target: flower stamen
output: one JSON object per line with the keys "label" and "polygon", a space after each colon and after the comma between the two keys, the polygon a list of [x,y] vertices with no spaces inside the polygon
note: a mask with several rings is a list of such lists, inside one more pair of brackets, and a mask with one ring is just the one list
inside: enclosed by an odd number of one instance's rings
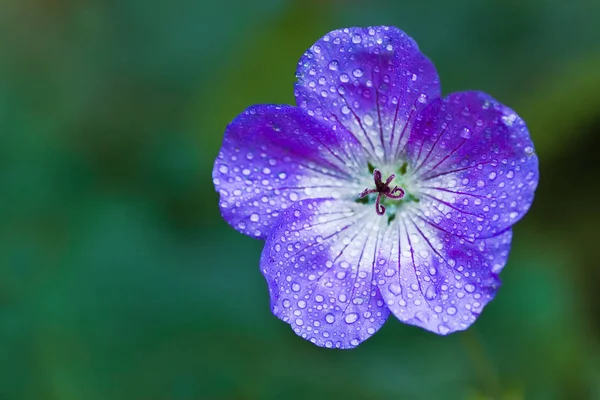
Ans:
{"label": "flower stamen", "polygon": [[376,211],[378,215],[384,215],[386,208],[381,202],[382,197],[386,197],[390,199],[399,200],[403,198],[406,192],[401,188],[395,185],[393,189],[389,186],[396,176],[395,174],[390,175],[385,182],[382,179],[382,174],[378,169],[374,169],[373,176],[375,184],[375,188],[372,189],[366,188],[359,194],[359,198],[363,198],[372,193],[378,193],[375,204]]}

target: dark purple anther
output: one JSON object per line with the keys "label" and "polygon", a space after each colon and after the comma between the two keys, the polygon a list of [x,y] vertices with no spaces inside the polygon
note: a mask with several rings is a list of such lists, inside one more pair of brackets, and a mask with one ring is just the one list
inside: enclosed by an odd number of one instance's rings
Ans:
{"label": "dark purple anther", "polygon": [[382,175],[379,170],[375,169],[373,173],[374,180],[376,188],[372,189],[367,188],[359,194],[359,198],[363,198],[372,193],[378,192],[376,200],[376,211],[378,215],[384,215],[386,207],[380,203],[381,197],[384,196],[388,198],[398,200],[404,198],[405,192],[401,187],[395,186],[393,189],[388,185],[395,179],[396,175],[394,174],[390,175],[384,183],[382,180]]}

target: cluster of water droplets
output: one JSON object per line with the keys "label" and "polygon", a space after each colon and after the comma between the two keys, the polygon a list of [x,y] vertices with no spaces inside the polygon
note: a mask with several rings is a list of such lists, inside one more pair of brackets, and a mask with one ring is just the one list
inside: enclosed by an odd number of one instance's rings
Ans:
{"label": "cluster of water droplets", "polygon": [[309,114],[333,123],[341,124],[353,134],[373,159],[380,164],[395,158],[406,143],[411,117],[426,106],[429,100],[440,95],[437,75],[432,65],[419,51],[415,43],[403,33],[395,29],[384,27],[363,29],[359,28],[336,31],[322,38],[306,52],[300,61],[297,75],[299,80],[296,90],[297,104],[306,109]]}
{"label": "cluster of water droplets", "polygon": [[529,209],[538,180],[537,163],[527,129],[522,120],[511,110],[499,104],[489,97],[477,93],[453,94],[447,104],[439,110],[440,114],[426,116],[435,126],[430,132],[422,131],[416,126],[413,142],[409,143],[409,154],[416,155],[413,163],[419,166],[417,181],[424,200],[421,205],[420,215],[442,229],[456,236],[471,239],[494,236],[514,223]]}
{"label": "cluster of water droplets", "polygon": [[423,221],[410,220],[395,228],[390,227],[386,233],[375,266],[375,276],[385,303],[396,317],[405,322],[426,328],[437,333],[445,334],[468,327],[475,319],[485,305],[493,296],[499,284],[497,275],[506,262],[511,237],[509,232],[497,238],[473,244],[434,229]]}
{"label": "cluster of water droplets", "polygon": [[373,281],[373,257],[377,249],[378,234],[380,221],[368,217],[355,203],[345,202],[304,200],[299,203],[289,224],[273,232],[272,238],[267,244],[261,265],[270,285],[274,301],[273,312],[291,325],[297,334],[321,346],[344,348],[355,346],[376,332],[386,319],[389,313]]}
{"label": "cluster of water droplets", "polygon": [[213,171],[213,181],[220,195],[220,208],[227,221],[241,232],[259,238],[265,238],[279,216],[299,199],[324,197],[334,199],[352,195],[360,189],[359,183],[353,176],[361,153],[356,142],[340,136],[334,146],[323,143],[323,131],[335,139],[333,132],[327,131],[330,127],[312,126],[305,120],[298,120],[303,112],[286,107],[287,115],[279,108],[272,106],[257,106],[258,110],[252,108],[236,120],[229,128]]}

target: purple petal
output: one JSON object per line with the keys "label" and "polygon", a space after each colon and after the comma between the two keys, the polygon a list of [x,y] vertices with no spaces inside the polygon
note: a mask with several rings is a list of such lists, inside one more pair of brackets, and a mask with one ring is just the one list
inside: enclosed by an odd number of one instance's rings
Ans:
{"label": "purple petal", "polygon": [[509,227],[520,219],[530,207],[538,181],[538,160],[525,123],[515,112],[487,95],[479,92],[454,93],[445,99],[433,102],[418,118],[407,146],[409,169],[413,180],[419,188],[420,208],[419,218],[448,232],[471,240],[493,236]]}
{"label": "purple petal", "polygon": [[213,178],[216,190],[220,193],[220,209],[225,220],[240,232],[261,239],[266,238],[277,218],[297,200],[308,197],[336,198],[347,194],[354,195],[364,189],[356,180],[357,172],[365,168],[364,153],[355,138],[342,128],[335,129],[309,116],[300,108],[289,106],[260,105],[251,107],[239,116],[227,127],[222,147],[214,165]]}
{"label": "purple petal", "polygon": [[399,320],[443,335],[468,328],[476,319],[484,307],[494,296],[500,284],[498,274],[505,264],[510,247],[511,231],[508,230],[496,237],[478,240],[472,243],[432,228],[426,224],[414,221],[407,217],[396,225],[391,225],[380,248],[376,278],[381,293],[389,309]]}
{"label": "purple petal", "polygon": [[432,99],[438,98],[440,94],[439,80],[434,66],[419,50],[417,44],[403,32],[393,27],[370,27],[338,30],[329,33],[314,44],[300,59],[297,71],[296,100],[298,105],[308,110],[310,114],[327,121],[340,124],[352,132],[369,153],[371,162],[381,164],[394,160],[407,141],[412,119]]}
{"label": "purple petal", "polygon": [[374,211],[370,207],[353,202],[316,199],[297,202],[280,218],[268,238],[261,259],[261,269],[269,285],[273,313],[291,326],[297,334],[317,345],[325,347],[348,348],[354,347],[375,333],[387,319],[389,311],[385,306],[372,274],[378,243],[383,239],[380,234],[386,224],[384,218],[373,218]]}

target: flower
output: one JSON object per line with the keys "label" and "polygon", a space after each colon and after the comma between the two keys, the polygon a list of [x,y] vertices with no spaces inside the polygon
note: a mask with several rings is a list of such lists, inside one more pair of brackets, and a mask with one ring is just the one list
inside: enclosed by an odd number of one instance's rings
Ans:
{"label": "flower", "polygon": [[295,94],[297,105],[255,105],[246,110],[227,127],[221,149],[214,166],[213,177],[224,219],[241,233],[266,241],[259,265],[268,284],[273,314],[292,326],[295,333],[319,346],[351,349],[370,337],[382,326],[391,313],[401,321],[443,335],[470,327],[500,286],[499,274],[506,263],[512,237],[511,226],[529,210],[538,180],[538,162],[525,122],[513,111],[484,93],[469,91],[441,97],[437,71],[411,38],[395,27],[378,27],[341,29],[328,33],[304,53],[298,64]]}

